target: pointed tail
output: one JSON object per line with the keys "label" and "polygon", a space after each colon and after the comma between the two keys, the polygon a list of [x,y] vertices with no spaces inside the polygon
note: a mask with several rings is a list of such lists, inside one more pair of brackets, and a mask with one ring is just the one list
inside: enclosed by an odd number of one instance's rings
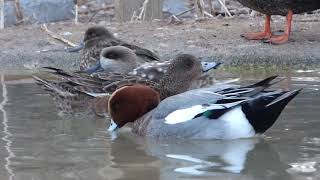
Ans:
{"label": "pointed tail", "polygon": [[43,89],[53,96],[58,95],[64,97],[70,96],[71,97],[76,96],[75,91],[74,89],[73,91],[73,85],[72,85],[67,82],[52,82],[41,78],[33,75],[33,79],[35,80],[37,85],[38,85]]}
{"label": "pointed tail", "polygon": [[282,91],[276,91],[268,93],[265,93],[247,102],[242,105],[242,109],[250,123],[254,128],[257,134],[258,133],[263,133],[272,126],[286,106],[302,89],[297,89],[299,90],[288,91],[290,92]]}

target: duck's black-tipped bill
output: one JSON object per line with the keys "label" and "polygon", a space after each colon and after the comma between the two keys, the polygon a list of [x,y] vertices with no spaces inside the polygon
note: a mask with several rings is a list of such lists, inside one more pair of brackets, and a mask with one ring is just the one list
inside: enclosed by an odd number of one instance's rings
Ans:
{"label": "duck's black-tipped bill", "polygon": [[82,49],[84,48],[85,44],[86,43],[82,42],[80,44],[74,47],[66,48],[65,50],[68,52],[78,52]]}
{"label": "duck's black-tipped bill", "polygon": [[113,132],[117,130],[119,128],[117,124],[111,119],[110,124],[108,130],[109,132]]}
{"label": "duck's black-tipped bill", "polygon": [[101,65],[100,62],[97,62],[96,64],[92,66],[87,69],[82,71],[77,71],[81,73],[82,72],[89,73],[90,74],[99,72],[103,72],[104,70]]}
{"label": "duck's black-tipped bill", "polygon": [[202,63],[201,61],[203,72],[206,72],[212,69],[215,69],[223,63],[218,62],[220,63],[212,62],[207,62],[203,61]]}

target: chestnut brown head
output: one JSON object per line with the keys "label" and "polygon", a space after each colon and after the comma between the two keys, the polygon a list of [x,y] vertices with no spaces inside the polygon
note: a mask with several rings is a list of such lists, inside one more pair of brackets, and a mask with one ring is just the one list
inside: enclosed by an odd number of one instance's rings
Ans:
{"label": "chestnut brown head", "polygon": [[123,126],[129,122],[133,122],[143,115],[150,111],[158,105],[160,101],[159,93],[150,87],[141,85],[135,85],[131,86],[126,86],[119,89],[114,92],[111,96],[108,103],[108,112],[111,117],[112,121],[110,126],[109,131],[112,131]]}

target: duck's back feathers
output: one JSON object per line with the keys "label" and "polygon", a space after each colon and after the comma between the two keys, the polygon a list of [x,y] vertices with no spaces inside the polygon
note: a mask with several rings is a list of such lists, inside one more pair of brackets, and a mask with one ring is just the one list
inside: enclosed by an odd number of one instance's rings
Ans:
{"label": "duck's back feathers", "polygon": [[283,78],[281,78],[275,79],[279,76],[272,76],[250,85],[239,87],[241,86],[237,86],[226,88],[215,92],[229,97],[241,97],[245,96],[249,97],[254,96],[258,94],[271,86],[283,80]]}
{"label": "duck's back feathers", "polygon": [[320,8],[320,1],[318,0],[237,0],[243,5],[267,15],[281,15],[285,16],[290,8],[294,12],[292,13],[298,14],[309,11],[312,11]]}
{"label": "duck's back feathers", "polygon": [[132,44],[129,44],[125,42],[121,42],[119,45],[126,47],[133,50],[137,56],[138,56],[144,60],[145,62],[160,61],[160,59],[156,54],[149,50]]}
{"label": "duck's back feathers", "polygon": [[152,81],[145,79],[137,78],[133,78],[131,79],[124,79],[120,81],[116,81],[103,87],[103,91],[111,93],[120,88],[126,86],[138,85],[143,85],[151,87],[156,90],[158,90],[159,84]]}
{"label": "duck's back feathers", "polygon": [[171,63],[171,61],[165,61],[161,62],[154,62],[142,64],[142,65],[134,69],[130,74],[138,76],[151,80],[155,82],[160,82],[161,78],[163,78],[168,68],[168,67]]}
{"label": "duck's back feathers", "polygon": [[[243,100],[243,98],[249,97],[257,94],[257,93],[262,91],[269,86],[274,84],[273,81],[277,76],[273,76],[267,78],[252,85],[244,86],[229,84],[215,86],[187,91],[187,92],[174,96],[174,98],[169,98],[162,101],[159,106],[161,106],[158,111],[166,113],[169,111],[174,111],[174,109],[190,107],[191,106],[201,104],[205,104],[202,102],[213,103],[217,102],[222,103],[228,103]],[[162,105],[164,109],[161,109]],[[280,81],[275,81],[278,82]]]}

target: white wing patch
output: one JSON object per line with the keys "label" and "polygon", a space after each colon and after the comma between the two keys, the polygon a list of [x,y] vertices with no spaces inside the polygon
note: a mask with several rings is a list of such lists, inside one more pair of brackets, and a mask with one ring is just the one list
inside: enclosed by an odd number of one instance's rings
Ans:
{"label": "white wing patch", "polygon": [[204,112],[209,110],[220,109],[227,109],[231,107],[235,106],[241,103],[246,100],[242,100],[240,101],[231,103],[221,104],[200,105],[196,105],[189,108],[181,109],[174,111],[167,116],[166,115],[165,122],[167,124],[175,124],[185,122],[191,120],[197,115]]}
{"label": "white wing patch", "polygon": [[175,124],[185,122],[193,119],[195,116],[208,110],[217,109],[225,109],[225,106],[216,104],[214,104],[206,106],[202,105],[196,105],[189,108],[181,109],[174,111],[167,116],[166,115],[165,122],[167,124]]}

